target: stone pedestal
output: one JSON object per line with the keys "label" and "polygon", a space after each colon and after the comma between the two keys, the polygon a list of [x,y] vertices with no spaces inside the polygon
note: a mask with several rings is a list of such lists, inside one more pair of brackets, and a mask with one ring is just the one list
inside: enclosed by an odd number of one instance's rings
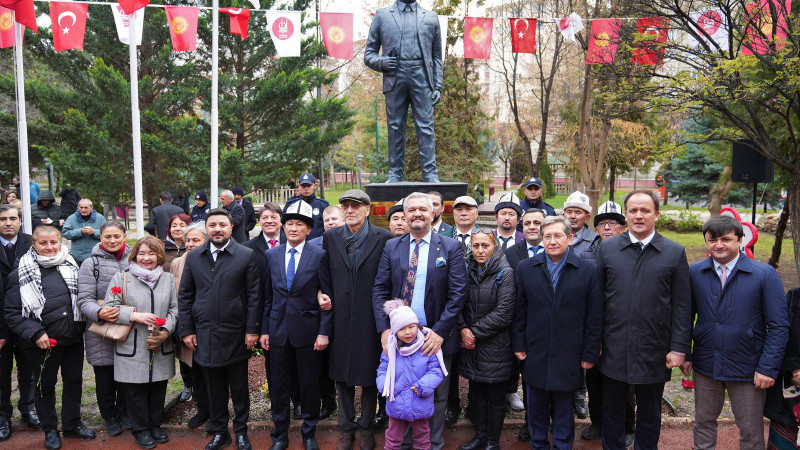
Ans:
{"label": "stone pedestal", "polygon": [[445,182],[435,183],[413,182],[401,182],[399,183],[380,183],[368,184],[364,186],[365,192],[369,195],[372,202],[390,202],[394,203],[414,192],[419,192],[426,193],[432,191],[437,191],[442,194],[444,202],[453,202],[458,196],[467,195],[467,183],[459,182]]}

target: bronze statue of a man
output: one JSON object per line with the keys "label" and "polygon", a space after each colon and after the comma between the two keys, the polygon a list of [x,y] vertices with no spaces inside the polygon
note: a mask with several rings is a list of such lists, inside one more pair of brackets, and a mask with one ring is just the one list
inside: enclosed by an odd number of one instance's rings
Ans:
{"label": "bronze statue of a man", "polygon": [[[442,59],[441,32],[437,13],[422,8],[413,0],[398,0],[388,7],[379,9],[373,18],[366,46],[364,60],[367,66],[383,74],[383,90],[385,97],[388,126],[389,154],[389,183],[404,181],[405,142],[408,108],[411,104],[415,123],[423,182],[439,183],[436,167],[433,106],[440,100],[443,74]],[[379,52],[383,47],[383,57]]]}

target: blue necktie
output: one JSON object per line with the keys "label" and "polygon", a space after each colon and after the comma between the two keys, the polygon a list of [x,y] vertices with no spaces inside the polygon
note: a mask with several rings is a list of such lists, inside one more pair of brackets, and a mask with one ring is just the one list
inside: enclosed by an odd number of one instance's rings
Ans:
{"label": "blue necktie", "polygon": [[536,252],[534,248],[532,247],[528,249],[529,251],[529,257],[532,257],[536,255]]}
{"label": "blue necktie", "polygon": [[290,259],[288,265],[286,274],[287,280],[287,291],[291,289],[292,284],[295,274],[295,257],[296,249],[292,248],[290,251]]}

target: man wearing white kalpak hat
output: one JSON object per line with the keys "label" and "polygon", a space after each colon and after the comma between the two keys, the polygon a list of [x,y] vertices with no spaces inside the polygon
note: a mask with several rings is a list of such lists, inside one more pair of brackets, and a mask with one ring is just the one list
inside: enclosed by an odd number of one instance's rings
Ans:
{"label": "man wearing white kalpak hat", "polygon": [[576,255],[581,255],[584,250],[588,249],[598,235],[587,226],[591,218],[592,208],[589,197],[585,194],[577,191],[571,194],[564,203],[563,216],[569,220],[572,227],[573,238],[571,244],[573,251]]}
{"label": "man wearing white kalpak hat", "polygon": [[495,233],[498,245],[504,252],[518,242],[524,241],[524,234],[517,230],[517,225],[522,215],[522,210],[519,199],[512,191],[501,196],[494,209],[496,216],[496,222],[498,226]]}
{"label": "man wearing white kalpak hat", "polygon": [[[296,374],[300,390],[303,421],[301,432],[304,449],[315,450],[319,448],[315,438],[315,432],[320,412],[320,390],[319,386],[320,352],[327,348],[331,331],[331,311],[322,310],[316,295],[329,282],[328,268],[320,263],[326,251],[314,245],[306,245],[306,239],[315,223],[311,206],[302,199],[287,206],[282,216],[283,228],[288,242],[266,252],[267,273],[264,278],[264,310],[260,342],[263,349],[270,352],[272,410],[274,427],[271,433],[272,441],[271,450],[283,450],[289,447],[288,431],[290,420],[290,410],[289,405],[292,373]],[[291,365],[296,365],[296,371],[291,370]]]}

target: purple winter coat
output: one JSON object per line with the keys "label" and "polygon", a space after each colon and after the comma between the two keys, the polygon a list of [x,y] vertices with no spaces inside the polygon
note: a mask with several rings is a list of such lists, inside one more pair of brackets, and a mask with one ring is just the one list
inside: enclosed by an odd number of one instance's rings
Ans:
{"label": "purple winter coat", "polygon": [[[443,375],[437,355],[424,356],[420,350],[409,356],[397,354],[395,372],[394,401],[390,401],[387,396],[386,412],[389,417],[410,421],[431,418],[434,413],[434,390],[443,380]],[[388,357],[383,351],[376,381],[379,392],[382,391],[389,362]],[[420,393],[419,396],[410,388],[415,385]]]}

